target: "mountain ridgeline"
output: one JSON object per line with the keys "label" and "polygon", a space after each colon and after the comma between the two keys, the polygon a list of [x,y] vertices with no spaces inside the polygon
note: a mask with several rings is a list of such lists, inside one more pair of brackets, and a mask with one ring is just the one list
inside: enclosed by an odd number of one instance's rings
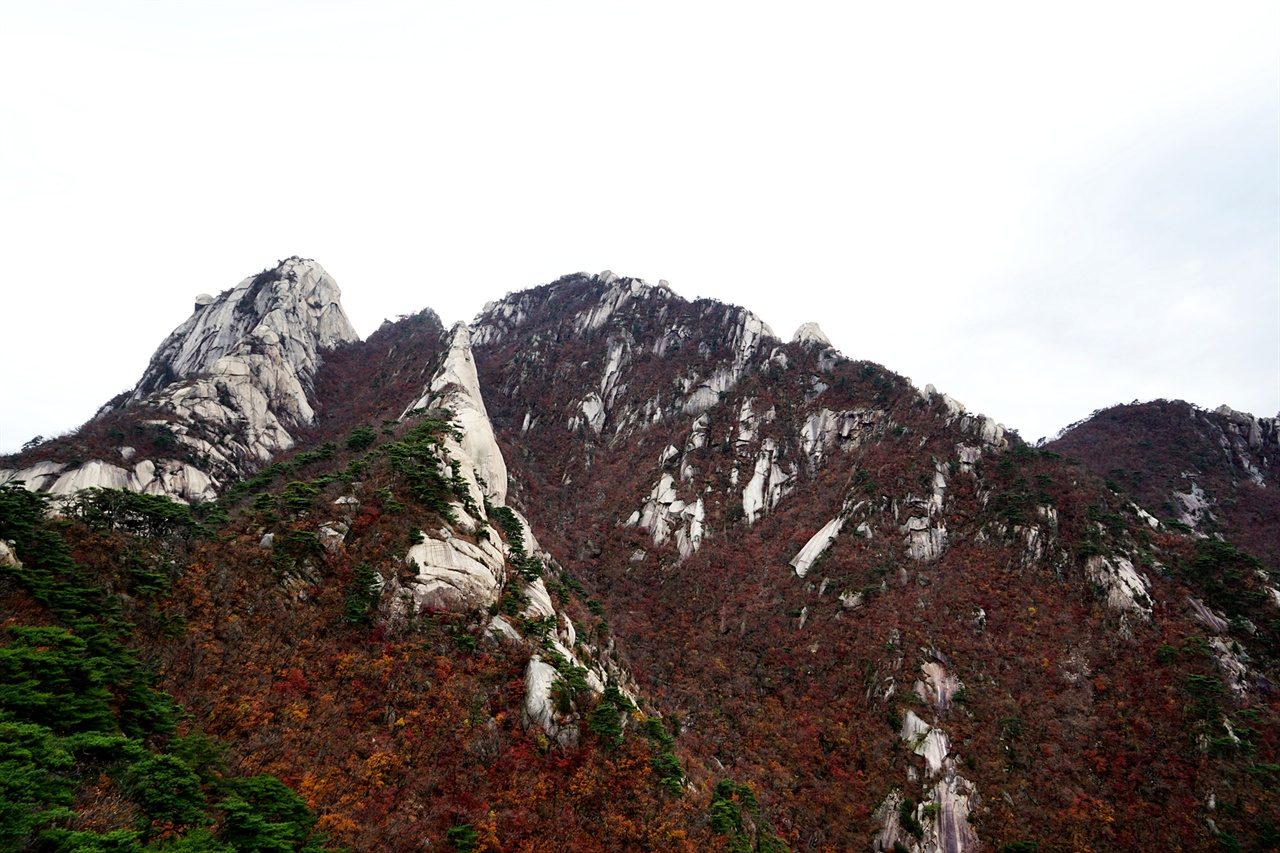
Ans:
{"label": "mountain ridgeline", "polygon": [[139,383],[78,430],[0,461],[0,667],[0,810],[11,847],[42,850],[837,851],[1280,850],[1280,522],[1277,420],[1165,401],[1103,410],[1041,448],[933,388],[839,353],[813,323],[785,342],[749,310],[611,274],[574,275],[491,302],[473,322],[446,329],[431,310],[397,319],[360,342],[342,312],[337,284],[315,262],[294,257],[210,298],[162,344]]}

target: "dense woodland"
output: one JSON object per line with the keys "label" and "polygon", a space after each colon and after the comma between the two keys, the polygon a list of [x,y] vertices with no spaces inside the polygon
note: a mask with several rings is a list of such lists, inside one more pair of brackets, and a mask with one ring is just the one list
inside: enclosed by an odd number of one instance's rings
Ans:
{"label": "dense woodland", "polygon": [[[1241,465],[1241,456],[1248,456],[1247,432],[1224,414],[1201,411],[1182,401],[1159,400],[1143,404],[1118,405],[1098,412],[1049,445],[1051,449],[1077,459],[1163,518],[1176,521],[1186,510],[1175,495],[1189,492],[1194,481],[1214,504],[1199,526],[1210,533],[1218,533],[1273,566],[1280,564],[1280,491],[1255,481]],[[1271,444],[1258,454],[1271,466],[1280,465],[1280,452]]]}
{"label": "dense woodland", "polygon": [[[296,448],[200,507],[125,492],[87,491],[48,515],[48,499],[11,485],[0,490],[0,532],[16,559],[0,560],[0,846],[36,850],[839,851],[876,849],[888,802],[902,832],[888,849],[909,849],[928,836],[931,777],[901,732],[910,715],[946,729],[957,768],[976,790],[969,817],[983,848],[997,851],[1280,850],[1280,609],[1267,595],[1280,570],[1245,516],[1224,515],[1222,540],[1142,517],[1172,515],[1143,487],[1183,463],[1162,455],[1175,432],[1153,412],[1127,422],[1143,458],[1073,446],[990,448],[964,466],[956,448],[981,443],[965,420],[879,365],[848,360],[818,346],[768,341],[706,414],[706,442],[693,447],[680,377],[704,378],[736,358],[726,306],[708,302],[631,305],[595,329],[574,322],[602,298],[598,281],[574,276],[529,293],[524,321],[475,349],[485,401],[512,476],[509,502],[526,516],[549,558],[511,571],[539,571],[586,645],[613,654],[636,679],[639,700],[583,690],[566,670],[558,701],[582,729],[578,746],[562,747],[520,720],[525,668],[537,645],[500,642],[485,631],[491,615],[521,612],[514,579],[491,612],[422,612],[396,619],[387,597],[416,533],[442,523],[454,484],[425,462],[450,424],[447,413],[403,415],[444,352],[439,321],[430,311],[386,325],[366,341],[328,354],[316,386],[318,421]],[[628,521],[665,472],[707,508],[702,546],[687,557]],[[94,458],[119,443],[154,428],[126,410],[22,456]],[[942,473],[946,548],[936,561],[908,557],[899,524]],[[1147,579],[1151,619],[1118,610],[1084,566],[1097,555],[1128,558]],[[773,439],[790,490],[750,524],[741,492],[765,439]],[[814,459],[800,429],[816,409],[865,413],[856,432]],[[819,527],[856,504],[870,536],[846,528],[803,579],[788,565]],[[622,376],[600,431],[573,420],[618,351]],[[963,685],[943,708],[912,687],[930,664],[942,664]],[[321,522],[341,522],[348,531],[338,544],[316,536]],[[492,536],[513,537],[499,510],[486,508]],[[1246,666],[1244,677],[1225,672],[1216,642]],[[750,439],[740,438],[745,399],[757,417]],[[1223,621],[1210,631],[1191,598]]]}
{"label": "dense woodland", "polygon": [[[689,560],[653,547],[639,531],[619,525],[657,479],[655,460],[664,445],[684,446],[690,419],[623,431],[607,443],[556,427],[520,434],[519,423],[528,409],[564,418],[603,365],[606,335],[568,335],[566,294],[557,294],[519,337],[478,355],[491,414],[525,474],[523,498],[535,517],[557,519],[542,535],[556,552],[580,557],[581,576],[600,596],[642,685],[683,719],[690,749],[756,786],[781,833],[795,849],[866,850],[875,822],[870,815],[895,786],[920,799],[906,777],[914,758],[897,737],[900,717],[920,700],[904,689],[885,702],[876,691],[888,676],[909,684],[920,662],[941,651],[967,689],[946,724],[983,801],[975,819],[979,837],[996,849],[1272,849],[1277,843],[1277,697],[1272,688],[1280,616],[1253,570],[1262,564],[1228,544],[1195,539],[1176,529],[1153,530],[1137,514],[1129,493],[1057,453],[1019,445],[981,461],[974,476],[953,476],[945,507],[952,542],[940,561],[925,565],[905,558],[900,538],[841,536],[806,580],[797,579],[786,564],[851,493],[882,504],[926,491],[937,460],[954,460],[956,444],[973,439],[948,425],[943,405],[926,401],[901,378],[873,363],[841,361],[829,374],[820,404],[831,409],[874,409],[885,413],[859,448],[832,455],[772,512],[751,528],[743,524],[726,474],[741,449],[733,439],[741,398],[753,396],[755,411],[797,412],[822,371],[818,351],[789,347],[790,368],[763,367],[710,411],[712,442],[693,452],[696,469],[709,473],[709,541]],[[718,309],[696,303],[687,307],[689,343],[659,359],[638,347],[628,394],[636,404],[665,389],[671,375],[705,368],[708,341],[723,341]],[[1089,554],[1120,549],[1138,556],[1152,580],[1153,621],[1124,624],[1080,567]],[[1265,676],[1244,696],[1228,696],[1185,600],[1195,595],[1238,622],[1231,635]],[[1056,509],[1056,549],[1028,565],[1015,530],[1034,521],[1038,505]],[[798,450],[794,417],[769,424],[781,446]],[[658,324],[632,314],[627,332],[642,341],[662,333]],[[832,592],[861,588],[868,603],[848,612]],[[528,350],[530,337],[565,357],[540,363]],[[1251,733],[1237,745],[1219,718]],[[638,549],[653,552],[643,563],[629,560]],[[1205,829],[1207,816],[1223,834]]]}

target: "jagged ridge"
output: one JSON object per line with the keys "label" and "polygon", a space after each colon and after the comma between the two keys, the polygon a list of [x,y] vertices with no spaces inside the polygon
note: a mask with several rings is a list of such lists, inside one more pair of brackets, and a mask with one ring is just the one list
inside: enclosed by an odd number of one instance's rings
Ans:
{"label": "jagged ridge", "polygon": [[[609,679],[677,720],[689,798],[724,806],[723,791],[755,791],[759,806],[739,805],[739,826],[712,818],[718,843],[759,846],[776,834],[797,849],[963,850],[1064,840],[1101,849],[1217,847],[1216,837],[1269,838],[1256,816],[1276,808],[1270,770],[1279,752],[1273,683],[1280,593],[1266,568],[1217,540],[1186,535],[1052,451],[1028,448],[991,419],[873,364],[846,359],[811,327],[785,345],[750,311],[606,274],[576,276],[507,297],[446,334],[429,379],[388,433],[399,438],[448,409],[465,429],[442,433],[424,457],[453,488],[448,510],[396,507],[393,477],[384,469],[315,482],[323,495],[259,545],[282,570],[290,608],[325,592],[325,573],[355,554],[376,564],[373,604],[382,636],[433,630],[437,620],[483,643],[520,673],[519,721],[570,756],[584,743],[584,710],[557,701],[565,670],[578,669],[604,718],[623,707],[604,701]],[[568,596],[553,604],[549,580],[580,583],[600,598],[597,623],[584,641]],[[513,574],[511,542],[524,540],[545,579]],[[1228,451],[1267,433],[1227,414]],[[257,542],[270,517],[256,503],[237,535]],[[519,511],[502,539],[486,526],[504,502]],[[377,774],[362,770],[347,781],[375,797]],[[316,530],[327,557],[296,550]]]}
{"label": "jagged ridge", "polygon": [[359,339],[340,306],[340,288],[318,263],[294,257],[245,280],[217,297],[197,296],[194,313],[162,342],[135,388],[102,408],[98,420],[131,408],[143,424],[157,428],[166,445],[184,448],[187,459],[139,458],[136,449],[125,444],[118,449],[121,465],[114,459],[91,459],[76,467],[52,459],[20,470],[0,470],[0,483],[21,478],[30,488],[66,496],[85,488],[99,487],[166,495],[193,503],[215,499],[221,486],[269,463],[277,453],[295,446],[291,431],[314,424],[313,392],[322,352]]}

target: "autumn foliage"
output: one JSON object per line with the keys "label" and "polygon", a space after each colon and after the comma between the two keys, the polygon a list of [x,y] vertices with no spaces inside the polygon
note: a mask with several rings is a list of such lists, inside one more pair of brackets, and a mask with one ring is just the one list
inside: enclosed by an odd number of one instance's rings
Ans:
{"label": "autumn foliage", "polygon": [[[620,310],[592,328],[577,320],[601,301],[600,282],[578,275],[532,291],[519,326],[475,349],[484,398],[512,477],[507,501],[526,516],[550,561],[533,565],[520,547],[494,612],[403,612],[385,591],[414,575],[404,556],[421,532],[445,525],[458,494],[446,468],[431,465],[448,413],[401,414],[432,374],[443,351],[440,322],[429,312],[386,325],[367,341],[330,354],[316,382],[319,420],[292,451],[229,487],[217,503],[191,509],[116,493],[87,494],[47,520],[22,490],[6,490],[0,538],[13,539],[21,567],[0,568],[1,759],[7,844],[111,850],[92,835],[165,849],[509,851],[843,851],[872,849],[892,801],[907,838],[923,838],[933,780],[901,733],[909,714],[946,728],[955,769],[977,789],[969,817],[985,851],[1280,850],[1280,713],[1275,558],[1231,537],[1202,539],[1143,517],[1154,461],[1120,462],[1121,479],[1092,471],[1090,453],[982,440],[979,422],[875,363],[851,361],[821,347],[767,340],[744,360],[734,348],[732,306],[673,298]],[[526,670],[541,626],[522,621],[525,642],[498,641],[486,628],[496,613],[520,622],[522,574],[539,575],[581,640],[635,676],[636,704],[616,690],[567,696],[580,744],[563,748],[522,718]],[[706,509],[701,547],[687,556],[627,519],[643,507],[663,474]],[[789,484],[752,525],[744,516],[741,495],[768,438]],[[935,561],[909,557],[904,522],[927,511],[947,529],[945,546]],[[1134,609],[1117,608],[1093,558],[1128,561],[1144,584]],[[825,523],[856,506],[859,513],[802,579],[788,564]],[[693,443],[689,391],[735,363],[741,370],[705,413],[705,441]],[[820,409],[857,414],[856,425],[816,455],[802,428]],[[924,664],[943,664],[962,686],[945,709],[929,704],[918,686]],[[580,416],[610,364],[622,365],[599,432]],[[475,507],[493,535],[514,543],[520,525],[498,507]],[[1129,418],[1134,447],[1160,429]],[[742,438],[743,401],[750,401],[753,435]],[[321,526],[339,524],[342,541],[321,541]]]}

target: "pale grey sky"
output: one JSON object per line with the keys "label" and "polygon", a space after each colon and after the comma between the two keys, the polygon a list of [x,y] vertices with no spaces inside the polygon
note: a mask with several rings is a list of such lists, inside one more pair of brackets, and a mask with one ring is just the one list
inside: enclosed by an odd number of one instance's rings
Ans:
{"label": "pale grey sky", "polygon": [[785,339],[805,320],[816,320],[846,356],[876,360],[1036,439],[1110,403],[1167,396],[1274,416],[1280,408],[1280,2],[1133,3],[469,3],[1,2],[0,34],[0,451],[78,426],[105,400],[134,383],[160,340],[189,314],[194,294],[219,291],[293,253],[319,260],[343,287],[346,311],[363,336],[386,318],[431,306],[447,321],[472,318],[487,300],[573,272],[608,269],[752,308]]}

